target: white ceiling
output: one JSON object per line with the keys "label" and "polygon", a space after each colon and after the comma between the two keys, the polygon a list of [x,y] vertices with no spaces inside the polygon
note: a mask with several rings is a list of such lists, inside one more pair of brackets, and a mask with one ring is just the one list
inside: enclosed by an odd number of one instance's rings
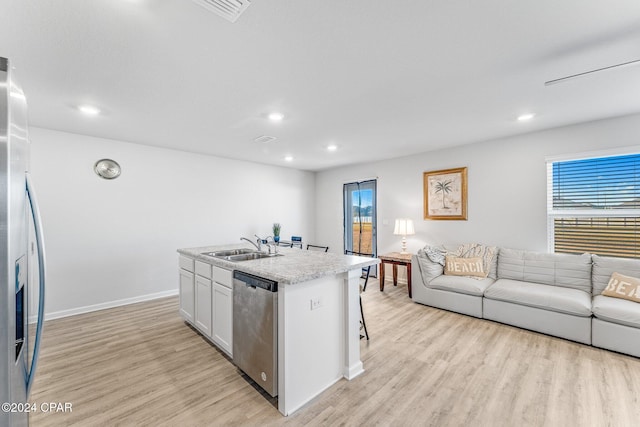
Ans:
{"label": "white ceiling", "polygon": [[[640,58],[640,2],[636,0],[413,0],[255,0],[234,25],[188,0],[0,0],[0,56],[9,57],[26,93],[30,109],[30,123],[35,126],[138,143],[311,170],[399,156],[586,121],[640,112],[640,65],[616,68],[545,88],[545,81]],[[95,104],[104,114],[85,118],[75,107],[82,103]],[[265,116],[274,109],[287,115],[280,124],[271,123]],[[527,123],[516,122],[517,115],[534,111],[538,117]],[[261,135],[274,135],[278,140],[265,145],[252,140]],[[330,143],[339,146],[335,153],[325,150]],[[285,155],[293,155],[293,162],[284,162]]]}

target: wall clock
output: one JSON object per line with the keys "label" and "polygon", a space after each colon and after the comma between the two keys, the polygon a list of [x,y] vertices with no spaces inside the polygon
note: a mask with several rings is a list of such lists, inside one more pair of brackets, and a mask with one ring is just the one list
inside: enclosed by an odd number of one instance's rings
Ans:
{"label": "wall clock", "polygon": [[121,168],[119,164],[115,161],[111,159],[101,159],[95,163],[94,168],[95,173],[102,178],[110,180],[118,177],[121,173]]}

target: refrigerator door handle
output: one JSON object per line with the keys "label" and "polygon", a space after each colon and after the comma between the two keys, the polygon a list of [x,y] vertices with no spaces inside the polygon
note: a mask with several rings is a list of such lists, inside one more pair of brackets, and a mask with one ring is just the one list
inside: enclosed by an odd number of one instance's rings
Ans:
{"label": "refrigerator door handle", "polygon": [[40,214],[35,193],[31,181],[30,175],[27,171],[26,176],[26,191],[33,220],[39,264],[39,293],[38,314],[33,354],[27,381],[27,396],[29,396],[35,375],[38,359],[44,320],[45,292],[45,251]]}

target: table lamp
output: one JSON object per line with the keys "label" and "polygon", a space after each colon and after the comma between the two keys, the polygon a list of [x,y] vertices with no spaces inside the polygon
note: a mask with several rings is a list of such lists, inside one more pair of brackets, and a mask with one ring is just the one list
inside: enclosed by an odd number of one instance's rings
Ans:
{"label": "table lamp", "polygon": [[415,233],[413,221],[410,219],[405,218],[395,219],[395,226],[393,234],[396,235],[402,235],[402,247],[401,254],[407,254],[406,247],[406,235],[414,235]]}

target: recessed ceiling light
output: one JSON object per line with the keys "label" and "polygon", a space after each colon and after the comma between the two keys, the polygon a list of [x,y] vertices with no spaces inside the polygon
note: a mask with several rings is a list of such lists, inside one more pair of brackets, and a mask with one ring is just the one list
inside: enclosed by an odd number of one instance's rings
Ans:
{"label": "recessed ceiling light", "polygon": [[333,144],[332,144],[328,146],[327,145],[327,150],[330,151],[335,151],[337,150],[337,146]]}
{"label": "recessed ceiling light", "polygon": [[273,112],[268,115],[269,120],[270,120],[274,122],[279,122],[283,120],[284,119],[284,115],[281,113],[277,112]]}
{"label": "recessed ceiling light", "polygon": [[93,116],[97,115],[101,112],[98,108],[88,105],[80,105],[78,108],[82,113]]}
{"label": "recessed ceiling light", "polygon": [[528,114],[523,114],[517,117],[517,120],[521,122],[530,120],[535,117],[535,114],[531,113],[526,113]]}
{"label": "recessed ceiling light", "polygon": [[288,162],[289,162],[293,161],[293,156],[287,155],[289,156],[285,156],[284,160]]}

